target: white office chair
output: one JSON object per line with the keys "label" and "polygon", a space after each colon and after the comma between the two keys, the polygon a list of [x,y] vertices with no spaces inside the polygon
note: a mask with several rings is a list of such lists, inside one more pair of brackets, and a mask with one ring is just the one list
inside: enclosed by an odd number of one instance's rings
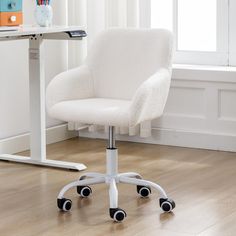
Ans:
{"label": "white office chair", "polygon": [[78,180],[67,185],[61,190],[58,196],[57,202],[59,209],[66,211],[70,210],[72,204],[71,200],[63,197],[66,191],[73,187],[77,187],[77,192],[83,197],[88,197],[92,192],[90,185],[104,183],[109,184],[110,208],[110,217],[116,221],[122,221],[126,216],[126,212],[118,207],[118,193],[116,184],[123,183],[137,185],[137,192],[142,197],[148,197],[151,192],[151,187],[159,192],[160,196],[160,206],[164,212],[169,212],[173,210],[175,206],[174,201],[168,198],[164,190],[158,185],[152,182],[144,180],[138,173],[131,172],[118,174],[117,162],[118,152],[115,146],[114,129],[115,126],[124,127],[133,127],[144,121],[151,120],[161,116],[166,102],[169,90],[171,77],[172,50],[173,46],[172,37],[171,33],[165,30],[159,29],[153,29],[149,30],[145,29],[112,29],[103,32],[97,37],[83,65],[79,67],[60,74],[52,80],[47,89],[47,109],[50,116],[64,121],[109,126],[109,140],[106,152],[107,164],[107,174],[95,173],[84,173]]}

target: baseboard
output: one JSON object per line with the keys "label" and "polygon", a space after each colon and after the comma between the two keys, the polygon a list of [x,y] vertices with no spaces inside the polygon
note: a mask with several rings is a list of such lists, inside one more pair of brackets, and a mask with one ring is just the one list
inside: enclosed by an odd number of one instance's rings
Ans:
{"label": "baseboard", "polygon": [[[175,146],[206,149],[226,151],[236,152],[236,136],[234,135],[214,133],[209,133],[190,131],[173,130],[165,129],[153,128],[152,133],[152,137],[146,138],[141,138],[137,136],[117,135],[117,140],[124,141],[136,142],[153,144],[157,144]],[[106,139],[107,135],[102,132],[89,132],[86,130],[82,130],[78,132],[80,137],[97,138]]]}
{"label": "baseboard", "polygon": [[[28,133],[16,136],[5,139],[0,140],[0,153],[3,153],[12,154],[24,151],[29,149],[30,145],[30,137],[29,133]],[[47,144],[55,143],[75,137],[77,135],[77,131],[68,131],[67,123],[66,124],[60,125],[53,127],[49,128],[46,130],[47,140]]]}
{"label": "baseboard", "polygon": [[[214,133],[215,134],[200,132],[188,131],[174,130],[153,128],[152,133],[152,137],[146,138],[141,138],[137,136],[117,135],[117,140],[135,142],[166,145],[175,146],[206,149],[236,152],[236,136],[234,135]],[[8,138],[0,140],[0,153],[6,153],[11,154],[27,150],[29,149],[29,133]],[[47,136],[47,144],[55,143],[72,138],[77,136],[77,131],[68,131],[67,124],[57,126],[50,128],[48,128],[46,132]],[[102,132],[89,132],[86,130],[79,131],[79,136],[82,137],[95,138],[106,139],[107,135]]]}

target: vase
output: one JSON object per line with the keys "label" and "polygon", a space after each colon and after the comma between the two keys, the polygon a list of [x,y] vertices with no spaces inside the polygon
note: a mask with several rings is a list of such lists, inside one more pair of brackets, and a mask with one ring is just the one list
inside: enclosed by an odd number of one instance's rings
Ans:
{"label": "vase", "polygon": [[48,27],[52,25],[53,11],[52,7],[49,5],[37,5],[35,11],[35,18],[38,25],[42,27]]}

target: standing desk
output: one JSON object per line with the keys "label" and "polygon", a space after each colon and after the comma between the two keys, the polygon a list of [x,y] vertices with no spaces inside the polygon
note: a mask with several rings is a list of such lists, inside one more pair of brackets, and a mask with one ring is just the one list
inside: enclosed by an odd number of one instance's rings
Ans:
{"label": "standing desk", "polygon": [[21,40],[25,39],[29,40],[29,79],[30,101],[30,157],[26,157],[6,154],[0,154],[0,160],[31,164],[52,167],[80,170],[86,169],[85,165],[81,163],[76,163],[53,160],[48,160],[46,157],[46,145],[45,102],[45,82],[44,59],[44,53],[43,40],[81,40],[86,36],[86,32],[81,29],[81,27],[72,27],[54,26],[46,28],[27,26],[22,26],[16,31],[10,31],[0,32],[0,41]]}

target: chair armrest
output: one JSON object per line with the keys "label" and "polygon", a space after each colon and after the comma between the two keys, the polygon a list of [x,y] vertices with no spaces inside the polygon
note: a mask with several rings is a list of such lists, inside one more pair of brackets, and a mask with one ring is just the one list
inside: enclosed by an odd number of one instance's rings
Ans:
{"label": "chair armrest", "polygon": [[51,108],[54,105],[59,102],[69,100],[88,98],[93,96],[94,94],[93,81],[89,68],[85,65],[83,65],[79,67],[59,74],[50,82],[47,88],[46,95],[46,103],[47,109]]}
{"label": "chair armrest", "polygon": [[171,78],[171,72],[166,69],[161,69],[144,82],[141,85],[137,90],[133,97],[131,104],[130,111],[130,125],[133,126],[145,121],[152,120],[161,116],[163,112],[167,99],[169,91],[170,84]]}

